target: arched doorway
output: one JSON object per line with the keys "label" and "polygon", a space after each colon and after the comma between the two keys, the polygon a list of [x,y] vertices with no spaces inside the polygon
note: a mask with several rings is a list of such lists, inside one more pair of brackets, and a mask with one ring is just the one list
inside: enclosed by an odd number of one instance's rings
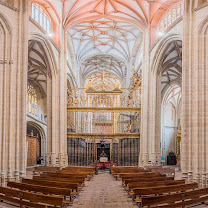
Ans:
{"label": "arched doorway", "polygon": [[27,125],[27,166],[44,165],[45,163],[46,146],[45,135],[44,130],[37,124],[33,122],[28,122]]}
{"label": "arched doorway", "polygon": [[162,100],[161,109],[161,154],[162,158],[164,158],[165,163],[169,165],[176,165],[176,161],[170,161],[170,154],[174,156],[175,154],[177,157],[177,137],[180,124],[181,112],[181,87],[177,85],[171,85],[167,90]]}

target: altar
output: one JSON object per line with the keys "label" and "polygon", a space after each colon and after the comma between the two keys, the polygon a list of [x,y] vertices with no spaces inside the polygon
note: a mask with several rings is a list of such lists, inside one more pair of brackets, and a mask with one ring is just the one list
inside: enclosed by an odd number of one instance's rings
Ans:
{"label": "altar", "polygon": [[100,162],[96,163],[91,163],[90,166],[92,167],[96,167],[97,166],[99,168],[105,168],[113,166],[116,166],[116,163],[106,162]]}

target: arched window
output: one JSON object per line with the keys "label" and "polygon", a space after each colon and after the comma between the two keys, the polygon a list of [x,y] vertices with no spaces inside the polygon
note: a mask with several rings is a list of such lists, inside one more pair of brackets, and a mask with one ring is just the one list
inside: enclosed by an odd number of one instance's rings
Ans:
{"label": "arched window", "polygon": [[160,21],[158,25],[158,31],[163,33],[165,31],[169,28],[170,28],[171,25],[182,16],[182,3],[178,3],[178,4],[173,5],[163,16]]}
{"label": "arched window", "polygon": [[34,88],[32,87],[34,86],[29,85],[27,91],[27,111],[32,114],[35,115],[37,115],[37,96]]}
{"label": "arched window", "polygon": [[40,5],[36,3],[32,3],[32,9],[31,16],[36,22],[40,24],[40,25],[46,32],[51,33],[52,31],[52,23],[51,19],[48,14],[46,10]]}

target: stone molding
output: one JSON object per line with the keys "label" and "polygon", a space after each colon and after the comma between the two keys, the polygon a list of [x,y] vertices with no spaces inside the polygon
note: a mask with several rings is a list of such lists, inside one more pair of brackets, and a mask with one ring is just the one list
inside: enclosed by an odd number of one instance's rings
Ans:
{"label": "stone molding", "polygon": [[2,4],[2,5],[7,7],[12,10],[16,12],[19,12],[20,10],[6,2],[4,2],[1,0],[0,0],[0,4]]}
{"label": "stone molding", "polygon": [[30,15],[29,19],[37,28],[38,26],[38,29],[42,32],[45,37],[47,37],[47,38],[53,45],[60,54],[60,49],[58,45],[56,43],[52,38],[48,36],[47,32],[41,27],[39,23],[37,23]]}
{"label": "stone molding", "polygon": [[[180,17],[180,18],[169,27],[167,31],[164,32],[166,33],[167,35],[169,31],[182,21],[183,21],[183,16]],[[158,38],[153,44],[150,49],[150,54],[153,50],[164,37],[166,35],[163,36]]]}
{"label": "stone molding", "polygon": [[13,60],[7,61],[9,60],[0,60],[0,64],[9,64],[10,65],[14,64],[14,61]]}

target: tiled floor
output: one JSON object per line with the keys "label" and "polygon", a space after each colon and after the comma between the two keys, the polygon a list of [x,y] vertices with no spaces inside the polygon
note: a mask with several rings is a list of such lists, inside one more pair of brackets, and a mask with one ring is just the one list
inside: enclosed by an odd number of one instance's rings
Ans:
{"label": "tiled floor", "polygon": [[86,182],[86,186],[84,187],[82,192],[80,194],[76,200],[75,198],[72,208],[134,208],[139,206],[134,205],[132,202],[131,198],[128,198],[127,194],[124,190],[121,184],[121,181],[116,181],[113,177],[113,176],[108,173],[98,173],[100,174],[94,176],[91,180]]}

